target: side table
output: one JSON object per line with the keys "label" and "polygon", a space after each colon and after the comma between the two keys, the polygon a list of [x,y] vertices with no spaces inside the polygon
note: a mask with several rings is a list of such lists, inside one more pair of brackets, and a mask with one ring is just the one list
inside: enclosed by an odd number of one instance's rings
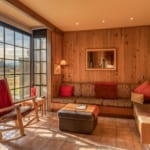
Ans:
{"label": "side table", "polygon": [[[45,115],[46,115],[46,98],[44,97],[37,97],[36,99],[35,97],[35,102],[36,102],[38,109],[39,107],[42,115],[42,116]],[[31,101],[26,101],[21,104],[25,105],[33,105],[33,102]]]}
{"label": "side table", "polygon": [[41,111],[43,117],[43,114],[46,115],[46,98],[44,97],[37,97],[35,101],[36,101],[37,105],[37,107],[39,107]]}

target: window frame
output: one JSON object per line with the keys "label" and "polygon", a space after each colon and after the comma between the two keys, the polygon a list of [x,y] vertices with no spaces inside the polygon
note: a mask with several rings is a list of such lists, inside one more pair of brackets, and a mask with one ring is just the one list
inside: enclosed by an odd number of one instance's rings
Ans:
{"label": "window frame", "polygon": [[[31,44],[32,40],[32,36],[31,34],[24,31],[15,27],[4,22],[0,21],[0,27],[4,28],[3,29],[3,41],[0,41],[1,44],[2,42],[4,54],[3,58],[0,58],[3,62],[3,75],[1,74],[0,76],[4,78],[9,77],[7,76],[12,76],[13,80],[14,81],[12,81],[14,85],[13,88],[10,88],[12,96],[13,96],[13,101],[15,102],[19,102],[23,99],[30,96],[31,94],[31,71],[31,56],[32,46]],[[5,34],[7,30],[7,29],[13,31],[13,40],[15,41],[11,42],[14,44],[8,43],[6,43],[6,39]],[[13,57],[11,58],[6,58],[6,45],[14,47],[13,48]],[[13,61],[13,73],[6,73],[6,62],[9,61]],[[22,59],[20,60],[16,58],[16,50],[17,48],[22,49]],[[20,46],[16,44],[16,40],[17,34],[20,34],[22,38],[21,40],[22,42],[22,46]],[[17,79],[16,81],[16,76],[22,76],[21,83],[22,83],[21,86],[17,87],[16,85]],[[20,61],[22,65],[22,71],[19,73],[16,72],[17,65],[18,64],[16,63]],[[28,85],[24,86],[25,81],[24,76],[24,75],[28,75],[30,76],[29,83]],[[28,62],[30,66],[29,72],[26,73],[24,63],[27,62]],[[25,49],[29,51],[29,56],[27,61],[24,56],[24,51]],[[22,94],[19,94],[20,99],[16,99],[17,97],[16,91],[20,89],[22,92]],[[29,47],[26,47],[24,43],[25,43],[25,37],[27,38],[28,36]],[[29,88],[29,96],[25,96],[25,92],[24,92],[26,88]]]}
{"label": "window frame", "polygon": [[[33,87],[34,85],[37,89],[37,94],[38,96],[42,96],[42,88],[44,88],[45,86],[46,90],[46,94],[47,94],[47,88],[48,84],[47,83],[48,79],[47,75],[48,71],[47,73],[47,62],[48,58],[47,57],[47,29],[43,29],[39,30],[34,30],[33,33]],[[41,60],[41,56],[42,58],[41,54],[44,50],[46,54],[46,58],[45,62],[44,60]],[[38,63],[39,63],[40,67],[39,70],[40,70],[39,72],[35,72],[35,64]],[[39,39],[40,42],[39,43],[40,47],[38,48],[35,47],[35,39]],[[45,63],[46,64],[46,68],[45,72],[41,72],[42,64],[43,63]],[[35,51],[39,51],[39,60],[36,60],[35,57]],[[42,75],[45,75],[46,79],[46,83],[44,84],[42,84]],[[36,84],[35,79],[36,75],[40,76],[39,77],[39,84]],[[42,46],[42,41],[44,37],[45,41],[45,45],[46,44],[44,48]],[[44,96],[48,97],[46,96],[48,95],[44,95]]]}

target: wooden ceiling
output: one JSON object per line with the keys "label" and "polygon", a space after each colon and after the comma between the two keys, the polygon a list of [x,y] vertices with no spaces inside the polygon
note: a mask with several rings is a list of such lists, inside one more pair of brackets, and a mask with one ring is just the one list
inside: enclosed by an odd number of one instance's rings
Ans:
{"label": "wooden ceiling", "polygon": [[[111,28],[124,27],[137,26],[146,25],[150,25],[150,1],[148,0],[92,0],[39,0],[5,0],[12,4],[16,7],[25,12],[35,21],[45,25],[49,27],[53,30],[59,29],[65,31],[87,30],[96,29]],[[22,21],[20,16],[21,12],[13,16],[12,9],[7,9],[9,17],[17,17]],[[0,11],[7,14],[4,10],[2,6],[0,6]],[[24,18],[23,21],[30,24],[30,21],[24,21],[29,18]]]}

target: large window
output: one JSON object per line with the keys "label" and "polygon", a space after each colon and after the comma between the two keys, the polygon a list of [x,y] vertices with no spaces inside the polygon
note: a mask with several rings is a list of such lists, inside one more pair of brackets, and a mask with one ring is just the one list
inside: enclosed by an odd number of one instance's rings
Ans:
{"label": "large window", "polygon": [[22,98],[29,97],[30,95],[30,90],[31,86],[30,81],[30,54],[31,48],[30,43],[31,39],[31,35],[25,32],[15,28],[9,25],[2,22],[0,22],[0,78],[7,78],[9,85],[10,90],[13,97],[14,102],[20,101]]}
{"label": "large window", "polygon": [[47,31],[45,30],[35,30],[37,31],[33,31],[34,45],[34,60],[33,58],[34,62],[33,64],[34,71],[33,78],[34,76],[34,81],[33,85],[36,87],[37,91],[37,96],[41,96],[42,95],[47,96],[47,43],[46,45],[47,41]]}

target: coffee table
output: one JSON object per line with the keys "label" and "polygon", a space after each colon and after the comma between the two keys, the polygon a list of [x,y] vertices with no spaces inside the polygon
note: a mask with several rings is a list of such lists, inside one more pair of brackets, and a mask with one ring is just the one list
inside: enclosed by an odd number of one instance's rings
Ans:
{"label": "coffee table", "polygon": [[92,133],[97,123],[97,119],[99,112],[99,107],[95,105],[86,105],[85,109],[84,107],[81,107],[85,105],[81,104],[74,104],[70,103],[58,111],[59,125],[59,129],[65,131],[75,132],[84,133]]}

